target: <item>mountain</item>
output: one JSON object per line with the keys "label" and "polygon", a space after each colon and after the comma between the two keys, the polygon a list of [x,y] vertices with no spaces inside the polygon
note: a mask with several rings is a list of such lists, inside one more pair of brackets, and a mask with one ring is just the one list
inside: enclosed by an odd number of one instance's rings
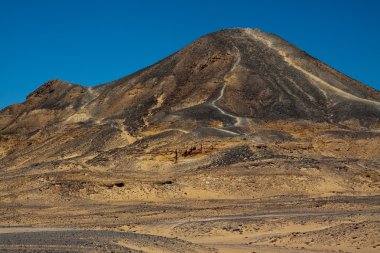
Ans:
{"label": "mountain", "polygon": [[378,127],[380,122],[380,92],[352,79],[328,66],[275,35],[265,33],[257,29],[242,29],[238,28],[218,31],[204,36],[179,51],[155,64],[131,75],[106,84],[90,88],[58,80],[49,81],[30,94],[24,103],[10,106],[0,112],[0,133],[2,137],[2,144],[0,148],[1,162],[5,168],[16,163],[19,158],[23,166],[40,161],[61,161],[65,157],[77,157],[91,155],[117,148],[129,148],[133,150],[135,145],[159,135],[192,136],[196,138],[205,138],[242,137],[252,135],[258,126],[273,124],[304,122],[308,124],[328,124],[334,127],[356,125],[364,127]]}
{"label": "mountain", "polygon": [[[156,63],[129,76],[91,88],[59,80],[50,80],[29,95],[24,103],[9,106],[0,112],[0,214],[0,226],[47,224],[66,227],[78,221],[84,226],[107,227],[122,223],[132,224],[135,220],[148,222],[150,216],[183,218],[196,215],[247,215],[260,206],[266,210],[278,205],[304,205],[308,208],[329,204],[335,210],[348,208],[345,204],[350,195],[356,204],[349,210],[364,208],[364,202],[375,203],[380,191],[380,92],[353,79],[328,66],[279,37],[256,29],[237,28],[218,31],[204,36],[179,51]],[[121,205],[139,202],[135,216],[128,216]],[[216,222],[219,218],[203,220]],[[319,202],[315,199],[330,198]],[[178,227],[174,234],[181,233]]]}
{"label": "mountain", "polygon": [[143,128],[153,124],[158,124],[175,119],[190,121],[199,120],[198,126],[207,127],[215,121],[223,124],[223,128],[235,128],[237,133],[244,133],[244,127],[247,121],[256,120],[302,119],[323,122],[343,122],[349,120],[357,120],[366,125],[380,122],[380,93],[342,74],[305,53],[279,37],[253,29],[228,29],[209,34],[197,40],[178,52],[153,65],[130,76],[93,88],[88,88],[58,80],[51,80],[29,95],[25,103],[9,107],[1,112],[1,131],[7,133],[25,129],[30,132],[51,125],[84,122],[109,122],[120,120],[130,134],[138,134]]}

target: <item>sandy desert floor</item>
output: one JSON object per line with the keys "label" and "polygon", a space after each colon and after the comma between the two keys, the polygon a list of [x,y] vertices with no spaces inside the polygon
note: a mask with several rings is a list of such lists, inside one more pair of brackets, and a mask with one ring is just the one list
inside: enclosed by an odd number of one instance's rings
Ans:
{"label": "sandy desert floor", "polygon": [[380,225],[379,196],[365,197],[351,197],[344,196],[311,199],[282,197],[256,200],[221,201],[193,201],[152,203],[148,202],[138,203],[72,203],[68,206],[54,207],[47,205],[1,205],[0,248],[2,252],[174,252],[348,252],[379,252]]}
{"label": "sandy desert floor", "polygon": [[[380,136],[377,130],[354,131],[322,129],[306,129],[289,126],[287,132],[272,129],[267,125],[265,130],[256,130],[257,134],[240,136],[194,138],[191,134],[175,131],[155,133],[146,132],[147,137],[132,145],[84,155],[64,154],[50,160],[37,156],[33,156],[34,163],[26,164],[21,155],[28,156],[28,150],[21,150],[20,158],[8,164],[5,156],[0,182],[0,251],[9,252],[250,252],[380,252],[380,197],[379,150]],[[171,150],[181,149],[177,162]],[[193,153],[184,155],[188,147],[195,147]],[[292,138],[285,138],[290,131]],[[34,149],[42,152],[41,146]]]}

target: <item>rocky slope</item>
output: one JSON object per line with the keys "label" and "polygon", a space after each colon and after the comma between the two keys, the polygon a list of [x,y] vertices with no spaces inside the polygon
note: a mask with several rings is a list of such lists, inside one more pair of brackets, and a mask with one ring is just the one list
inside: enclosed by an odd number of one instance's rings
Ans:
{"label": "rocky slope", "polygon": [[198,120],[199,125],[209,126],[211,121],[218,121],[225,127],[235,126],[244,127],[244,121],[255,119],[269,120],[288,119],[306,119],[329,122],[340,122],[353,119],[358,120],[363,124],[378,123],[380,112],[380,96],[378,92],[340,73],[276,36],[252,29],[230,29],[213,33],[202,37],[180,51],[151,66],[132,75],[94,88],[88,88],[57,80],[49,81],[28,96],[26,103],[10,106],[1,112],[1,133],[18,131],[22,129],[30,132],[53,124],[110,122],[118,120],[133,134],[140,132],[146,126],[154,123],[158,124],[171,119],[190,120]]}

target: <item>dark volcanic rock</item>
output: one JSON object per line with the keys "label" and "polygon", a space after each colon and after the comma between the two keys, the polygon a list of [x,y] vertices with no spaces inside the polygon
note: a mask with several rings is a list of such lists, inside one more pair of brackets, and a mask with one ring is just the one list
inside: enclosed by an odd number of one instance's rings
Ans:
{"label": "dark volcanic rock", "polygon": [[208,167],[217,167],[230,165],[235,164],[240,162],[244,162],[251,161],[255,160],[255,157],[252,151],[249,146],[245,145],[241,146],[240,146],[229,149],[224,152],[211,163]]}

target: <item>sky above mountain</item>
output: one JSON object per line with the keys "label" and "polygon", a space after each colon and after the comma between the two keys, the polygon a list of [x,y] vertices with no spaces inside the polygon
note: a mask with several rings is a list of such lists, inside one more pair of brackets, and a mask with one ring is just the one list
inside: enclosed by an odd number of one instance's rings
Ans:
{"label": "sky above mountain", "polygon": [[264,1],[243,0],[228,1],[224,0],[160,1],[148,1],[84,0],[80,1],[66,0],[46,1],[40,0],[0,0],[0,70],[0,109],[11,104],[23,101],[27,95],[47,80],[56,78],[88,86],[98,85],[128,75],[173,53],[203,35],[223,28],[240,27],[251,27],[277,34],[326,63],[344,73],[379,90],[380,50],[380,15],[380,2],[368,0],[354,1],[345,0],[325,1],[270,0]]}

